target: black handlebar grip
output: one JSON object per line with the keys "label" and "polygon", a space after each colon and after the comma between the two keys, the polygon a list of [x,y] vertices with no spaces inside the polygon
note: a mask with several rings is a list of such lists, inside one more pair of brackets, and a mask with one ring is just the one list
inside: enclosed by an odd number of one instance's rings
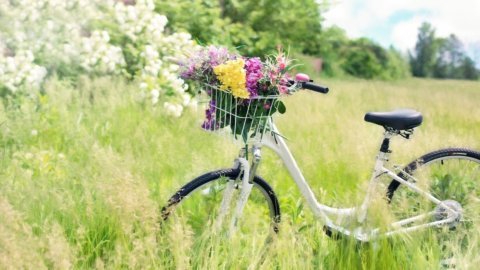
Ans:
{"label": "black handlebar grip", "polygon": [[326,94],[329,92],[329,88],[327,87],[322,86],[318,85],[308,82],[304,82],[302,86],[302,88],[311,90],[317,92],[321,93]]}

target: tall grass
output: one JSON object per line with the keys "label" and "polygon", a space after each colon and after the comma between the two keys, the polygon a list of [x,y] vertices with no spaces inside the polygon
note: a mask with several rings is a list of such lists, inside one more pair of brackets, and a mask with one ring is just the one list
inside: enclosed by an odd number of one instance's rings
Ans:
{"label": "tall grass", "polygon": [[[279,159],[267,151],[259,173],[271,184],[279,197],[283,216],[281,232],[266,250],[255,242],[255,235],[240,235],[231,239],[215,238],[192,251],[193,238],[181,230],[165,231],[159,224],[159,210],[177,189],[195,176],[212,169],[229,167],[238,151],[237,146],[199,129],[203,111],[189,111],[182,118],[173,119],[164,115],[161,109],[137,102],[134,86],[116,79],[99,79],[92,81],[84,77],[75,86],[54,79],[49,82],[39,103],[24,100],[21,106],[12,106],[4,102],[0,109],[0,143],[1,147],[0,180],[0,269],[139,268],[272,269],[437,269],[441,255],[428,233],[421,232],[368,244],[360,244],[350,239],[335,241],[323,235],[322,224],[314,220]],[[424,124],[416,130],[412,140],[394,139],[392,160],[399,164],[404,164],[425,152],[448,146],[464,146],[480,149],[480,85],[476,82],[412,80],[399,82],[343,81],[325,81],[332,91],[327,95],[302,92],[286,99],[287,111],[277,122],[319,200],[328,204],[349,206],[358,202],[369,178],[383,128],[362,121],[363,114],[368,111],[410,107],[421,111],[425,116]],[[478,261],[475,250],[462,261],[461,268],[473,268]]]}

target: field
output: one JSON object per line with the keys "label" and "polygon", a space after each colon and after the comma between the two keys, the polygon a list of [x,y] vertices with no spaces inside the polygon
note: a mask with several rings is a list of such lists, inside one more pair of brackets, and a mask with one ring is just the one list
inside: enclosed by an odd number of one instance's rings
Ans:
{"label": "field", "polygon": [[[0,107],[0,143],[1,147],[0,180],[0,269],[81,269],[85,268],[130,269],[247,269],[438,269],[442,255],[429,233],[420,232],[362,245],[348,239],[335,241],[322,234],[322,224],[315,221],[290,178],[275,156],[268,151],[259,173],[270,183],[279,197],[283,216],[281,231],[266,251],[255,240],[255,235],[242,235],[232,240],[215,238],[215,247],[210,243],[192,249],[193,236],[179,231],[167,231],[159,224],[161,208],[176,190],[195,176],[210,170],[229,167],[238,150],[237,146],[199,129],[203,113],[200,109],[187,111],[181,118],[167,117],[160,108],[138,102],[135,86],[116,79],[100,79],[92,81],[83,77],[74,85],[52,80],[46,84],[47,95],[41,97],[38,104],[25,98],[22,102],[14,101]],[[421,80],[412,79],[396,82],[325,80],[332,92],[327,95],[302,92],[286,99],[287,113],[277,119],[277,125],[286,137],[293,153],[319,200],[329,205],[348,206],[358,203],[372,171],[374,158],[379,147],[383,128],[363,121],[364,112],[400,108],[413,108],[423,112],[424,120],[410,141],[396,137],[392,144],[394,164],[405,164],[426,152],[450,146],[464,146],[480,150],[480,86],[479,82]],[[472,249],[459,258],[457,269],[474,269],[479,262],[478,249]]]}

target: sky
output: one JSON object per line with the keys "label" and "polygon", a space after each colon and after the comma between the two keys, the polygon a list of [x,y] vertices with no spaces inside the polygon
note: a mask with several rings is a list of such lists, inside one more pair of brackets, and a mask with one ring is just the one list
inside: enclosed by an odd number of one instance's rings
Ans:
{"label": "sky", "polygon": [[480,0],[332,0],[329,9],[324,15],[326,26],[336,25],[344,29],[349,37],[354,38],[363,36],[370,38],[384,46],[392,45],[403,52],[413,48],[416,42],[418,30],[422,22],[426,21],[431,23],[436,30],[436,37],[446,37],[453,33],[461,40],[469,54],[476,62],[480,64]]}

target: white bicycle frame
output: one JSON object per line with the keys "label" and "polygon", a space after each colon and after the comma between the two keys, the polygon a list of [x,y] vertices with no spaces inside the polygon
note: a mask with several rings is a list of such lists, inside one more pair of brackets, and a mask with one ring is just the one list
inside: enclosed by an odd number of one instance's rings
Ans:
{"label": "white bicycle frame", "polygon": [[[389,154],[380,151],[376,159],[374,170],[367,189],[366,195],[361,205],[350,208],[335,208],[319,203],[299,168],[284,139],[280,136],[276,126],[270,121],[271,131],[264,134],[261,142],[254,144],[252,148],[252,166],[242,153],[233,166],[239,166],[243,172],[241,187],[241,191],[230,226],[230,232],[234,231],[237,221],[241,216],[244,207],[247,201],[253,185],[253,177],[261,159],[261,150],[263,146],[267,147],[273,150],[282,160],[306,201],[316,217],[320,218],[330,230],[334,230],[348,236],[352,236],[361,241],[368,241],[377,237],[394,235],[400,233],[404,233],[430,227],[443,225],[454,221],[461,214],[427,192],[423,190],[414,184],[417,179],[402,170],[402,174],[412,181],[408,181],[401,177],[384,166]],[[450,214],[445,219],[432,221],[428,221],[422,224],[407,226],[410,224],[424,220],[434,215],[434,211],[411,217],[390,224],[391,230],[381,233],[379,228],[366,231],[360,226],[354,230],[350,230],[334,222],[334,217],[340,218],[341,220],[346,218],[355,219],[361,224],[365,222],[369,206],[374,192],[380,176],[385,174],[425,197],[429,200],[447,210]],[[229,180],[221,205],[221,209],[218,221],[220,224],[229,208],[235,183]],[[389,139],[397,134],[387,130],[384,135],[384,139]],[[248,151],[248,148],[242,151]]]}

